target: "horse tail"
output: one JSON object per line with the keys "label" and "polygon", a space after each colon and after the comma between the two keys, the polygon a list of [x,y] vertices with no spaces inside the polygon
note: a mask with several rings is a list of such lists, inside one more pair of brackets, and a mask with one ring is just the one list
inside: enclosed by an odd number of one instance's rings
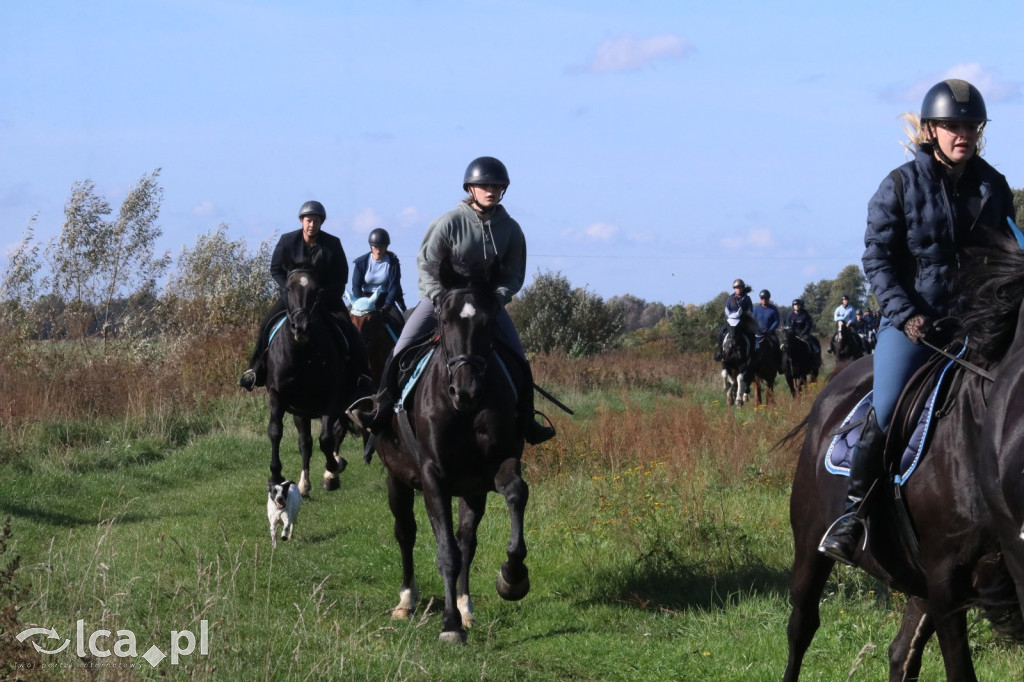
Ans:
{"label": "horse tail", "polygon": [[801,444],[809,424],[810,414],[809,414],[784,436],[772,446],[769,450],[771,452],[784,448],[789,448],[793,442],[799,440]]}

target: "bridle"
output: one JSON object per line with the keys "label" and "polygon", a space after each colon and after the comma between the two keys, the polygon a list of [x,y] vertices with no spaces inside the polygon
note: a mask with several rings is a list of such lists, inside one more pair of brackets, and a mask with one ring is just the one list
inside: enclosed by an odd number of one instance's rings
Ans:
{"label": "bridle", "polygon": [[[286,314],[290,324],[295,328],[304,317],[307,324],[315,318],[320,301],[320,293],[318,289],[317,295],[312,304],[308,308],[304,306],[293,310],[291,304],[290,297],[286,297]],[[304,274],[315,281],[312,272],[308,270],[298,269],[292,271],[289,275],[289,283],[296,276]]]}
{"label": "bridle", "polygon": [[[449,383],[454,380],[454,375],[463,365],[468,365],[471,372],[477,376],[481,376],[486,372],[488,365],[486,358],[480,355],[463,353],[454,355],[450,352],[444,331],[445,326],[440,318],[440,314],[446,301],[455,294],[472,293],[474,289],[466,287],[448,290],[444,295],[437,311],[438,319],[438,330],[439,342],[446,365]],[[488,324],[493,323],[489,320]]]}

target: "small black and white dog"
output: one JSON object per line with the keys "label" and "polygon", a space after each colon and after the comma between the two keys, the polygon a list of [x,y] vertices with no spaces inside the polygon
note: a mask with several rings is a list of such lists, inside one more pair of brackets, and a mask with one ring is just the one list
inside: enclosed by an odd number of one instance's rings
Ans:
{"label": "small black and white dog", "polygon": [[297,484],[292,481],[285,481],[277,484],[268,481],[268,490],[267,513],[272,541],[272,545],[276,548],[277,540],[275,531],[278,524],[282,524],[281,537],[282,541],[291,539],[292,533],[299,514],[301,503],[301,498]]}

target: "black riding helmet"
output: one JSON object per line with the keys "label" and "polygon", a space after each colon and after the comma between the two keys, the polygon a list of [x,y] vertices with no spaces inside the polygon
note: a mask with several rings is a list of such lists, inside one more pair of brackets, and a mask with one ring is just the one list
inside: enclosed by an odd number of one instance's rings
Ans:
{"label": "black riding helmet", "polygon": [[380,248],[387,248],[390,244],[390,237],[388,232],[382,228],[374,228],[369,235],[368,242],[370,246],[376,246]]}
{"label": "black riding helmet", "polygon": [[771,295],[770,291],[766,289],[762,289],[759,293],[759,298],[761,299],[765,299],[770,300],[771,296]]}
{"label": "black riding helmet", "polygon": [[793,300],[792,305],[795,306],[799,305],[800,307],[804,307],[804,303],[802,299],[798,298]]}
{"label": "black riding helmet", "polygon": [[923,100],[920,117],[921,121],[957,121],[983,123],[988,121],[985,103],[981,94],[972,84],[960,79],[947,79],[933,86],[926,94]]}
{"label": "black riding helmet", "polygon": [[488,156],[475,158],[468,166],[464,175],[463,190],[468,191],[468,185],[501,185],[507,189],[510,183],[507,170],[503,163],[496,158]]}
{"label": "black riding helmet", "polygon": [[300,209],[298,216],[300,220],[307,215],[316,215],[320,217],[322,222],[326,222],[326,212],[324,207],[320,202],[313,200],[305,202]]}

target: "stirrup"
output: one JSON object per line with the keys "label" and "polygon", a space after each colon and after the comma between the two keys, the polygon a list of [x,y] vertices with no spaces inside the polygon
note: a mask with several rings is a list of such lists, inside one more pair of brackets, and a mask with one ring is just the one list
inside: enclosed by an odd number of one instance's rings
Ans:
{"label": "stirrup", "polygon": [[[537,445],[551,439],[557,435],[557,432],[549,418],[542,412],[535,410],[526,425],[524,436],[528,435],[531,428],[535,430],[535,438],[526,437],[527,442],[532,445]],[[538,423],[533,417],[541,416],[548,424]]]}
{"label": "stirrup", "polygon": [[238,381],[238,385],[250,392],[252,391],[255,386],[256,380],[256,374],[254,369],[250,368],[245,370]]}
{"label": "stirrup", "polygon": [[861,532],[862,540],[860,550],[866,550],[868,538],[868,528],[865,519],[859,515],[859,510],[845,513],[839,516],[829,527],[823,535],[818,545],[818,551],[832,559],[851,567],[857,567],[857,564],[853,562],[852,557],[848,557],[832,548],[825,545],[826,541],[830,539],[835,528],[849,517],[854,524],[859,524],[863,529]]}

